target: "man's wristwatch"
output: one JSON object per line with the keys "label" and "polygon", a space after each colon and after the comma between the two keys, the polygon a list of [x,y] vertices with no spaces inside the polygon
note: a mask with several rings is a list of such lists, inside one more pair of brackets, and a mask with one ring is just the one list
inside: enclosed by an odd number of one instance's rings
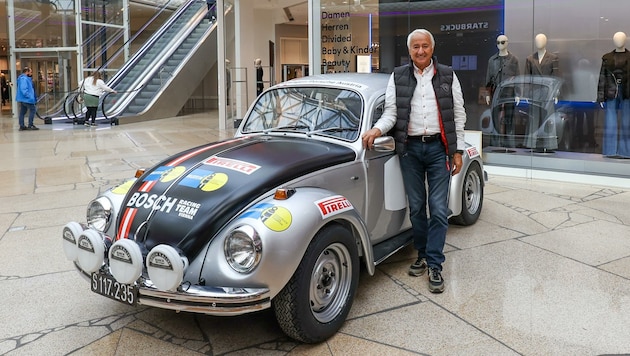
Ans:
{"label": "man's wristwatch", "polygon": [[465,152],[462,150],[456,150],[455,153],[463,154]]}

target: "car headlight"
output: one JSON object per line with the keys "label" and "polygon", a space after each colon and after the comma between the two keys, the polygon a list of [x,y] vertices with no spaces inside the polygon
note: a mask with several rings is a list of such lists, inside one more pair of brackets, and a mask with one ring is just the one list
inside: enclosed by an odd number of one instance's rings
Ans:
{"label": "car headlight", "polygon": [[112,203],[108,198],[104,197],[99,197],[91,202],[88,206],[87,213],[87,223],[89,227],[94,229],[100,232],[105,232],[109,227],[111,223],[112,207]]}
{"label": "car headlight", "polygon": [[228,264],[236,271],[242,273],[247,273],[253,270],[258,264],[261,258],[262,250],[262,245],[260,237],[254,228],[248,225],[242,225],[231,232],[224,242],[224,251]]}

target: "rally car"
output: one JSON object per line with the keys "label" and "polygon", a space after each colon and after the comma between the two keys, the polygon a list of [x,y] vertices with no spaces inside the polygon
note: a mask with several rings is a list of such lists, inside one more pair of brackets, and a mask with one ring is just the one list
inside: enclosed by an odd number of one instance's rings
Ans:
{"label": "rally car", "polygon": [[[354,73],[304,77],[276,85],[260,95],[248,110],[234,138],[195,147],[166,159],[154,167],[137,172],[136,177],[106,191],[88,204],[86,221],[66,223],[62,231],[64,252],[90,284],[93,292],[123,303],[220,316],[236,315],[272,308],[283,331],[292,338],[307,343],[320,342],[332,336],[342,325],[352,305],[362,263],[370,275],[374,274],[376,265],[411,242],[411,228],[399,161],[392,137],[382,136],[369,151],[362,147],[361,136],[382,115],[388,75]],[[485,174],[480,156],[480,148],[468,145],[463,156],[462,172],[451,179],[449,205],[451,222],[464,225],[474,224],[482,209]]]}

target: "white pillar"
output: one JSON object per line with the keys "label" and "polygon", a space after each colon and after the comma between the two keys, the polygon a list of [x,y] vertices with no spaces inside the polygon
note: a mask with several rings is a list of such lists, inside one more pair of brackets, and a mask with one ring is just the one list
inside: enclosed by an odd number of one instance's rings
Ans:
{"label": "white pillar", "polygon": [[308,31],[309,53],[309,75],[321,74],[321,65],[322,61],[321,52],[321,0],[308,0]]}

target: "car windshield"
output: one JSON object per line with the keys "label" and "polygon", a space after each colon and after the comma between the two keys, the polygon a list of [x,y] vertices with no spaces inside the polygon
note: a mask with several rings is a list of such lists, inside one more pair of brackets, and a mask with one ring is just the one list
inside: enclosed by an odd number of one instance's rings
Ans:
{"label": "car windshield", "polygon": [[335,137],[352,142],[358,138],[363,103],[361,97],[355,91],[333,88],[309,87],[291,87],[289,88],[280,88],[268,91],[259,97],[253,109],[245,120],[242,131],[243,133],[262,132],[268,133],[277,132],[299,132],[311,135],[319,135]]}

